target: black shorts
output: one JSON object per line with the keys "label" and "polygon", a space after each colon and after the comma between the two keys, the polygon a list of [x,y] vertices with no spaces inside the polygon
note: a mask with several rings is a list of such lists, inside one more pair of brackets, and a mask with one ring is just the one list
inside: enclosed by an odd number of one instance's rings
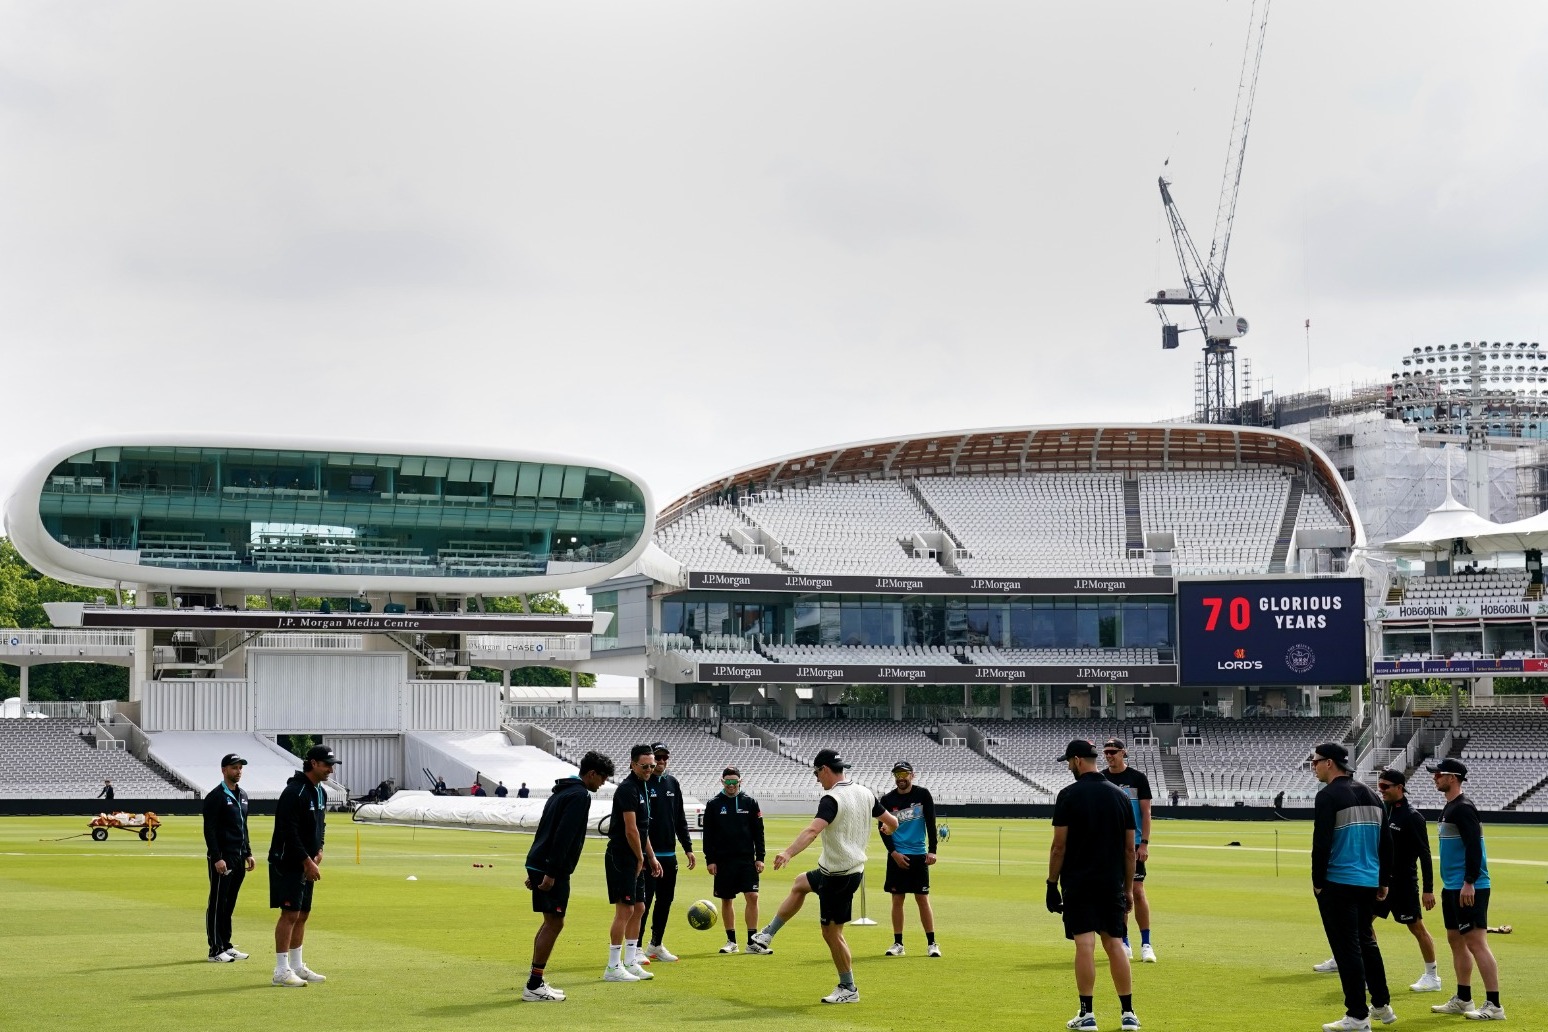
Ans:
{"label": "black shorts", "polygon": [[909,865],[907,869],[900,867],[890,852],[887,857],[884,890],[887,894],[900,895],[906,894],[927,895],[930,890],[929,866],[925,863],[925,855],[911,855],[906,857]]}
{"label": "black shorts", "polygon": [[[568,878],[556,879],[550,890],[544,891],[536,888],[532,889],[532,911],[538,913],[563,915],[567,906],[570,892],[570,883]],[[534,887],[541,882],[542,877],[534,872],[529,872]]]}
{"label": "black shorts", "polygon": [[270,863],[268,867],[270,891],[270,908],[290,912],[308,913],[311,909],[315,882],[306,880],[302,867]]}
{"label": "black shorts", "polygon": [[759,893],[760,875],[753,861],[749,860],[738,860],[718,863],[716,873],[713,877],[713,897],[720,899],[734,899],[737,895],[749,893]]}
{"label": "black shorts", "polygon": [[645,900],[645,877],[643,869],[637,869],[637,862],[631,854],[626,857],[618,857],[608,851],[604,861],[609,902],[613,904],[624,903],[634,905],[643,905]]}
{"label": "black shorts", "polygon": [[1072,939],[1081,934],[1094,932],[1119,939],[1127,934],[1127,916],[1121,889],[1103,893],[1078,888],[1073,890],[1066,890],[1063,896],[1063,921],[1066,938]]}
{"label": "black shorts", "polygon": [[1489,888],[1477,888],[1475,892],[1474,904],[1470,907],[1463,907],[1460,903],[1460,889],[1442,889],[1442,908],[1444,927],[1448,930],[1454,930],[1465,933],[1475,930],[1487,928],[1488,908],[1490,892]]}
{"label": "black shorts", "polygon": [[1134,882],[1144,882],[1146,875],[1146,862],[1136,859]]}
{"label": "black shorts", "polygon": [[808,883],[819,900],[820,924],[847,924],[852,918],[852,901],[863,876],[863,872],[848,874],[832,874],[815,869],[806,873]]}
{"label": "black shorts", "polygon": [[1390,918],[1397,923],[1404,925],[1410,925],[1422,919],[1421,897],[1417,881],[1390,886],[1387,898],[1374,902],[1374,915],[1379,918]]}

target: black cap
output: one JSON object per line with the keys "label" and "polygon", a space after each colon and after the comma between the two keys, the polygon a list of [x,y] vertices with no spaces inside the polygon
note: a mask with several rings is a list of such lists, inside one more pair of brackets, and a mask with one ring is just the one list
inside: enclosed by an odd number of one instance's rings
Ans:
{"label": "black cap", "polygon": [[1110,738],[1103,743],[1104,748],[1115,748],[1121,750],[1126,749],[1125,744],[1121,739],[1115,738]]}
{"label": "black cap", "polygon": [[1098,754],[1094,745],[1089,740],[1077,739],[1069,742],[1064,753],[1056,762],[1065,762],[1073,758],[1096,758]]}
{"label": "black cap", "polygon": [[814,769],[824,767],[837,772],[850,766],[835,749],[823,749],[818,752],[813,762]]}
{"label": "black cap", "polygon": [[900,760],[893,765],[892,770],[893,773],[904,772],[913,773],[914,769],[910,761],[906,760]]}
{"label": "black cap", "polygon": [[653,743],[652,749],[653,755],[657,758],[670,758],[670,750],[668,746],[661,742]]}
{"label": "black cap", "polygon": [[307,751],[304,760],[325,763],[331,765],[336,765],[340,762],[331,748],[323,744],[316,744]]}
{"label": "black cap", "polygon": [[248,761],[237,754],[233,753],[228,753],[221,759],[221,766],[224,767],[234,765],[247,765]]}
{"label": "black cap", "polygon": [[1455,758],[1446,758],[1436,764],[1427,766],[1427,770],[1432,773],[1439,773],[1452,774],[1460,780],[1466,780],[1468,773],[1468,769],[1465,764]]}
{"label": "black cap", "polygon": [[1346,771],[1350,769],[1348,751],[1342,744],[1331,742],[1316,746],[1313,752],[1315,758],[1332,760],[1339,768]]}
{"label": "black cap", "polygon": [[1385,768],[1378,775],[1378,781],[1394,785],[1406,785],[1406,776],[1403,771],[1395,768]]}

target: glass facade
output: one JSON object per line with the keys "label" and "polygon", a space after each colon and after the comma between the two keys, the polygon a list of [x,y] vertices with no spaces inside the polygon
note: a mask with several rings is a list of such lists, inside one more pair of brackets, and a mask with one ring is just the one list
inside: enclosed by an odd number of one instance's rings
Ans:
{"label": "glass facade", "polygon": [[723,593],[684,592],[662,601],[660,632],[673,634],[760,635],[764,640],[820,645],[869,645],[986,646],[1017,649],[1067,648],[1174,647],[1175,605],[1171,597],[1020,597],[1014,598],[841,595],[752,596]]}
{"label": "glass facade", "polygon": [[621,475],[598,468],[507,460],[306,451],[129,446],[101,448],[76,455],[55,467],[43,484],[39,513],[45,530],[63,545],[87,553],[152,567],[286,574],[335,574],[445,578],[534,576],[601,565],[620,558],[639,541],[647,520],[642,489]]}

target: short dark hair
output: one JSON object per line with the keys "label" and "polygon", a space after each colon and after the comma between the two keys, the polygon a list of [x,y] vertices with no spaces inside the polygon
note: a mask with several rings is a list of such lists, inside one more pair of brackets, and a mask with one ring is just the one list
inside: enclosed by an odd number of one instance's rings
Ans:
{"label": "short dark hair", "polygon": [[654,760],[654,750],[652,745],[646,744],[637,744],[631,748],[630,761],[631,765],[636,762],[643,755],[650,755]]}
{"label": "short dark hair", "polygon": [[583,776],[589,772],[595,772],[600,774],[605,778],[611,778],[615,772],[614,762],[607,756],[593,750],[586,753],[582,758],[579,765],[579,773]]}

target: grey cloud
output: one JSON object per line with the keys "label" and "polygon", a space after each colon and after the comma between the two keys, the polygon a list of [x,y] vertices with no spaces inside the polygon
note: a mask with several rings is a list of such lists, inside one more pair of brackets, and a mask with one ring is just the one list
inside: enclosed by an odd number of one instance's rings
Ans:
{"label": "grey cloud", "polygon": [[812,171],[792,174],[784,183],[784,196],[797,223],[850,249],[860,251],[875,250],[893,242],[910,238],[940,238],[961,230],[963,220],[945,197],[932,187],[903,178],[861,178],[830,171]]}

